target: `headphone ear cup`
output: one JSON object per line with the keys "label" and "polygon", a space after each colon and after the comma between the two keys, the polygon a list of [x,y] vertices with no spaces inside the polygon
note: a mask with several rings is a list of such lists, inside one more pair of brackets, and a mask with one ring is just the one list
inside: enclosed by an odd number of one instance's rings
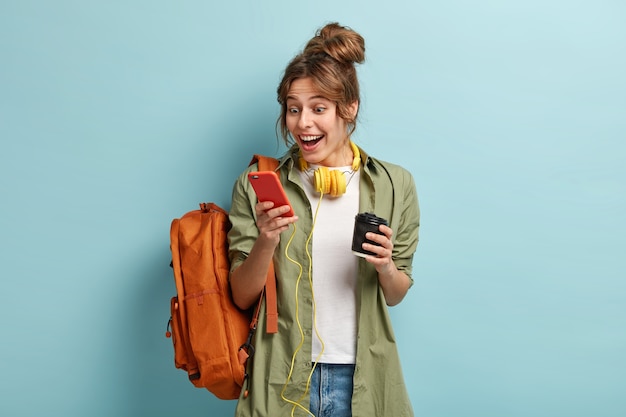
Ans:
{"label": "headphone ear cup", "polygon": [[330,170],[330,184],[328,184],[330,189],[328,191],[332,197],[337,197],[337,175],[334,175],[338,172],[336,170],[332,170],[331,172]]}
{"label": "headphone ear cup", "polygon": [[343,172],[337,170],[333,170],[331,176],[332,174],[331,185],[331,196],[336,197],[343,195],[346,191],[347,186],[346,185],[346,178]]}
{"label": "headphone ear cup", "polygon": [[326,167],[318,167],[314,172],[314,187],[317,192],[324,194],[329,194],[330,192],[331,175],[330,170]]}
{"label": "headphone ear cup", "polygon": [[339,170],[331,170],[326,167],[319,167],[314,172],[314,187],[317,192],[324,194],[328,194],[334,197],[342,196],[346,191],[347,185],[345,176],[343,172]]}

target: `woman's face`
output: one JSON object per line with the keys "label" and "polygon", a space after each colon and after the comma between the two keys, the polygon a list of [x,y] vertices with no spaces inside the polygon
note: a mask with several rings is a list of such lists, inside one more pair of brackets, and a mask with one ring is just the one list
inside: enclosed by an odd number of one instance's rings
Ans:
{"label": "woman's face", "polygon": [[[293,81],[289,90],[286,103],[287,107],[286,122],[287,127],[300,149],[303,157],[308,163],[331,167],[352,165],[353,156],[349,143],[347,125],[344,119],[338,116],[336,104],[321,95],[310,78],[302,78]],[[359,104],[355,102],[349,107],[354,116]]]}

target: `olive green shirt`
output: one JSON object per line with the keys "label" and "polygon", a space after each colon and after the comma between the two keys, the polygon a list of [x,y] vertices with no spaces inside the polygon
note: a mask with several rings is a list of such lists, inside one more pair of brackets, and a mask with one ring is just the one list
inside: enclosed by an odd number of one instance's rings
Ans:
{"label": "olive green shirt", "polygon": [[[282,398],[298,403],[308,410],[310,395],[305,392],[312,368],[311,353],[311,337],[313,329],[312,295],[307,273],[309,267],[306,246],[313,222],[313,212],[294,164],[296,155],[293,148],[280,160],[278,172],[293,209],[299,218],[293,240],[289,246],[288,255],[299,262],[303,268],[302,277],[299,283],[300,267],[285,258],[285,247],[295,228],[283,232],[274,256],[277,279],[278,318],[278,334],[267,334],[265,330],[265,317],[262,311],[254,343],[255,350],[250,369],[250,392],[247,398],[240,397],[236,409],[236,417],[273,417],[290,416],[294,405]],[[405,385],[389,313],[375,268],[363,259],[359,257],[357,288],[357,344],[352,407],[354,416],[400,417],[414,416]],[[411,174],[401,167],[369,157],[361,150],[363,164],[360,185],[360,212],[369,212],[386,219],[393,231],[393,262],[412,279],[412,259],[418,242],[419,212],[416,188]],[[240,176],[234,185],[230,219],[233,227],[228,234],[232,272],[244,261],[258,236],[254,211],[256,197],[247,177],[247,173],[258,169],[254,164]],[[306,412],[296,406],[294,416],[307,416]],[[303,332],[299,330],[296,320],[296,309]]]}

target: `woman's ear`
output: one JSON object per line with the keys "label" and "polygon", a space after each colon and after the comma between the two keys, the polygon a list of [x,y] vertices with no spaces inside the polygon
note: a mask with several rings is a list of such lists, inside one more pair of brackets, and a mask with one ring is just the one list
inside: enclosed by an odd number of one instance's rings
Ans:
{"label": "woman's ear", "polygon": [[357,100],[348,105],[348,110],[350,115],[350,119],[355,120],[358,112],[359,106],[359,101]]}

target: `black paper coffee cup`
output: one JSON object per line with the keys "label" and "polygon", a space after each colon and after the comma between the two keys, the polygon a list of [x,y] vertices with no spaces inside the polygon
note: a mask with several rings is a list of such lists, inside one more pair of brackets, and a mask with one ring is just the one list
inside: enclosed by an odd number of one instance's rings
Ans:
{"label": "black paper coffee cup", "polygon": [[368,213],[361,213],[355,216],[355,220],[352,247],[352,252],[356,255],[362,257],[370,255],[374,255],[374,253],[363,249],[362,244],[365,243],[369,243],[374,245],[378,245],[377,243],[365,238],[366,232],[371,232],[382,235],[384,234],[379,229],[379,225],[388,225],[388,221],[375,215],[376,214]]}

